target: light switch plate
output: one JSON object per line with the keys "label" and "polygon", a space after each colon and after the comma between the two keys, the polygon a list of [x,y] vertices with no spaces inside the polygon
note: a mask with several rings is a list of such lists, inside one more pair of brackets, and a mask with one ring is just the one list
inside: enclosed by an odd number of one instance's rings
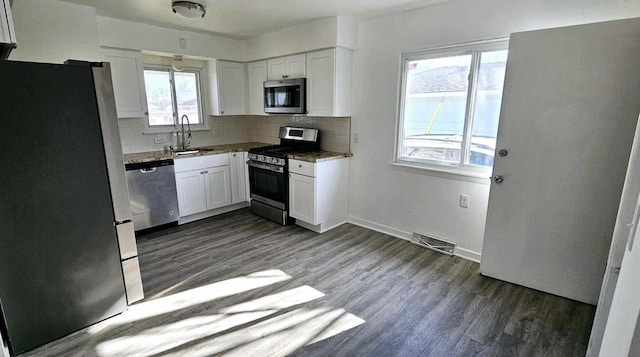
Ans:
{"label": "light switch plate", "polygon": [[469,207],[470,201],[470,195],[465,194],[461,194],[460,197],[460,207],[467,208]]}

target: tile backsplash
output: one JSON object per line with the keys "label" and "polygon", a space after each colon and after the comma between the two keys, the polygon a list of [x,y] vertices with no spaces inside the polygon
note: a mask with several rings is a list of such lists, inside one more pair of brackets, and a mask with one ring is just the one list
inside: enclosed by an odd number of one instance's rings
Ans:
{"label": "tile backsplash", "polygon": [[[262,142],[275,144],[279,143],[278,133],[281,126],[294,126],[319,128],[321,135],[321,146],[324,150],[350,153],[350,145],[351,117],[320,117],[275,115],[271,116],[246,116],[208,116],[210,130],[198,131],[193,131],[191,145],[195,147],[244,142]],[[162,150],[170,145],[175,145],[176,134],[144,134],[146,118],[124,118],[118,120],[122,145],[124,153],[131,153]]]}

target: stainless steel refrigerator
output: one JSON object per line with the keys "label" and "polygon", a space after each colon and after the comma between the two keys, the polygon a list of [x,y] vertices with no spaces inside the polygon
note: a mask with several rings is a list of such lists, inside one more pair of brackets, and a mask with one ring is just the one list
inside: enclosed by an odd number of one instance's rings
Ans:
{"label": "stainless steel refrigerator", "polygon": [[2,131],[0,138],[0,159],[2,170],[0,189],[0,294],[2,340],[8,343],[12,353],[20,353],[34,348],[117,314],[126,309],[125,281],[121,259],[123,246],[135,246],[128,196],[112,88],[109,64],[69,61],[64,64],[52,64],[0,61],[0,107]]}

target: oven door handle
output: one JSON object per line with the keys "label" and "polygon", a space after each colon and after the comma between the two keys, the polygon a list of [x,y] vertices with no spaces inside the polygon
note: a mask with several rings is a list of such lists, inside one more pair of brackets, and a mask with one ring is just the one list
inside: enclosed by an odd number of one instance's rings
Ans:
{"label": "oven door handle", "polygon": [[262,169],[274,172],[283,173],[284,173],[284,167],[280,166],[267,164],[263,163],[260,163],[253,161],[250,160],[246,162],[248,166],[251,167]]}

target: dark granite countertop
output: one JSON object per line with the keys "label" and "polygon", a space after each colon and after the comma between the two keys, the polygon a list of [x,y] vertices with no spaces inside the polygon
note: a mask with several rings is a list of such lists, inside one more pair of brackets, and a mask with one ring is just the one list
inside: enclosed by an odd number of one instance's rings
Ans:
{"label": "dark granite countertop", "polygon": [[252,148],[271,145],[271,144],[256,142],[248,142],[246,143],[239,143],[222,145],[218,145],[199,147],[191,147],[186,150],[200,150],[196,153],[177,155],[174,151],[174,153],[162,151],[155,151],[138,153],[124,154],[124,164],[148,162],[170,159],[174,159],[191,157],[217,154],[233,152],[242,152],[247,151]]}
{"label": "dark granite countertop", "polygon": [[319,162],[340,159],[350,157],[354,155],[347,153],[343,153],[327,151],[316,151],[312,152],[303,153],[288,155],[289,158],[292,159],[314,163]]}

